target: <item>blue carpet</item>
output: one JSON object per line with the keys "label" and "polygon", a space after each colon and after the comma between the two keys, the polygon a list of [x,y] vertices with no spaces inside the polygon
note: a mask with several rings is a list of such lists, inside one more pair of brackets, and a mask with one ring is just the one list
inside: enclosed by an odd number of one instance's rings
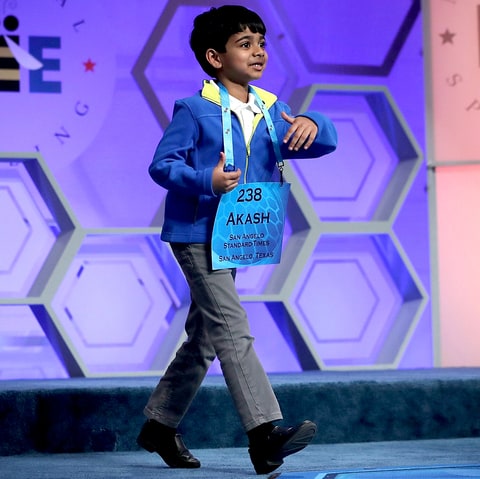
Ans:
{"label": "blue carpet", "polygon": [[[435,472],[434,477],[440,479],[453,476],[440,475],[448,466],[449,472],[457,472],[456,478],[480,478],[479,464],[480,438],[451,439],[371,443],[360,443],[311,445],[302,451],[287,457],[284,464],[270,475],[283,479],[316,479],[323,470],[322,479],[328,474],[336,474],[336,479],[378,479],[381,472],[385,478],[399,479],[397,473],[407,471],[420,472],[420,476],[406,475],[405,479],[433,479],[426,473]],[[256,476],[246,448],[197,449],[192,451],[202,462],[202,468],[194,470],[168,468],[158,456],[144,451],[55,454],[33,454],[0,456],[0,479],[269,479],[269,475]]]}
{"label": "blue carpet", "polygon": [[475,465],[451,465],[428,467],[420,467],[370,470],[364,470],[340,472],[322,472],[288,473],[272,474],[268,479],[372,479],[447,479],[470,478],[480,477],[480,464]]}

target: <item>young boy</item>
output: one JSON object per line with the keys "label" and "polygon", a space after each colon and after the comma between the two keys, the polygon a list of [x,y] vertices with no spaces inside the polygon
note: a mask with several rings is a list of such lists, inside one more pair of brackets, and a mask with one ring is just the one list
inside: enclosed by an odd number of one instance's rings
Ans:
{"label": "young boy", "polygon": [[[139,445],[151,452],[157,452],[170,467],[197,468],[201,464],[185,446],[177,430],[213,360],[218,357],[225,380],[249,440],[249,454],[257,475],[269,473],[283,464],[283,458],[304,448],[312,440],[317,426],[309,420],[294,427],[283,427],[272,424],[282,418],[281,410],[268,379],[254,349],[248,321],[235,287],[235,269],[212,270],[210,246],[215,215],[221,195],[231,191],[241,183],[271,181],[276,165],[275,153],[265,119],[271,117],[284,158],[315,158],[333,151],[336,146],[336,131],[330,120],[316,112],[308,112],[296,117],[291,116],[289,107],[265,90],[250,87],[250,82],[261,78],[267,63],[264,23],[257,14],[241,6],[224,6],[211,9],[195,18],[190,45],[204,71],[215,80],[205,81],[202,90],[193,96],[176,102],[172,120],[156,150],[149,172],[154,181],[168,190],[163,228],[161,238],[169,243],[190,287],[191,303],[186,322],[187,338],[152,393],[144,410],[147,419],[137,439]],[[225,171],[221,98],[220,91],[223,87],[228,92],[231,116],[235,171]],[[258,98],[263,102],[269,113],[263,114]]]}

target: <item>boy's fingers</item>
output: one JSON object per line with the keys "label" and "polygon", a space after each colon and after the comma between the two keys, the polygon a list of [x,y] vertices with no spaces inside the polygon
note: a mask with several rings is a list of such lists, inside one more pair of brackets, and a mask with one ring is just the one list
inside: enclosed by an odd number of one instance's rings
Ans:
{"label": "boy's fingers", "polygon": [[292,124],[295,119],[295,117],[293,117],[287,114],[286,112],[282,111],[281,114],[283,119],[287,121],[288,123]]}
{"label": "boy's fingers", "polygon": [[219,158],[218,165],[219,165],[223,166],[226,160],[226,156],[224,152],[220,152],[220,156]]}

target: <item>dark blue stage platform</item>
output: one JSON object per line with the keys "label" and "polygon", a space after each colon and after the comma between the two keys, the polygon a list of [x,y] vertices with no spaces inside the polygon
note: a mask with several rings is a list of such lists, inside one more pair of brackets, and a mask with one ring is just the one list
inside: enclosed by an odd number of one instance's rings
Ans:
{"label": "dark blue stage platform", "polygon": [[[315,439],[316,444],[428,439],[444,439],[480,436],[480,369],[426,369],[341,372],[305,372],[300,374],[272,375],[271,380],[283,410],[286,423],[293,423],[309,418],[317,423],[319,431]],[[0,455],[40,452],[57,453],[126,451],[137,450],[135,438],[144,419],[142,412],[144,404],[156,382],[156,378],[147,377],[52,380],[38,381],[20,380],[0,382],[0,429],[2,433],[0,444]],[[229,448],[246,446],[246,439],[222,376],[213,376],[206,379],[182,425],[182,432],[190,448]]]}
{"label": "dark blue stage platform", "polygon": [[[29,381],[0,381],[0,425],[2,433],[0,467],[1,471],[28,471],[30,475],[1,477],[89,478],[124,477],[193,477],[243,477],[254,474],[248,458],[246,440],[222,377],[213,376],[206,379],[181,427],[185,441],[205,465],[196,472],[167,469],[159,457],[139,450],[135,440],[143,420],[142,409],[157,379],[152,377]],[[295,423],[309,417],[318,424],[318,432],[312,445],[300,453],[287,458],[279,472],[286,479],[311,479],[313,474],[353,474],[367,468],[381,468],[467,465],[480,464],[480,369],[446,369],[334,372],[330,371],[270,376],[284,413],[286,423]],[[338,479],[365,479],[361,476],[338,476]],[[464,468],[457,471],[461,474],[470,471]]]}

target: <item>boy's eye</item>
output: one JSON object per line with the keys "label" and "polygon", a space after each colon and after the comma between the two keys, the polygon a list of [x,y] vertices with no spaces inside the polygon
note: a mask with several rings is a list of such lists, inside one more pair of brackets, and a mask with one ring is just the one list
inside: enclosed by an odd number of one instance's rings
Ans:
{"label": "boy's eye", "polygon": [[250,42],[245,42],[240,45],[243,48],[249,48],[250,46]]}

